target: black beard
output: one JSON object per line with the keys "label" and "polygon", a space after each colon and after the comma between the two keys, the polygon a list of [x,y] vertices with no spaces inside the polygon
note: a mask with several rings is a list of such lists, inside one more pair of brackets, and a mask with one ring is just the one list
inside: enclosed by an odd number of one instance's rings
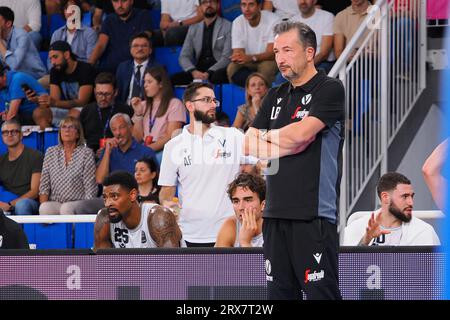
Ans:
{"label": "black beard", "polygon": [[122,219],[122,215],[119,213],[117,216],[113,217],[110,215],[108,215],[110,223],[115,224],[121,221]]}
{"label": "black beard", "polygon": [[66,60],[64,60],[60,66],[60,69],[59,70],[63,72],[65,72],[67,70],[68,64]]}
{"label": "black beard", "polygon": [[388,209],[391,214],[398,219],[403,222],[408,223],[412,218],[412,216],[409,216],[404,214],[395,206],[391,203]]}
{"label": "black beard", "polygon": [[208,18],[212,18],[216,16],[217,12],[218,11],[206,11],[204,14],[205,17]]}
{"label": "black beard", "polygon": [[197,110],[194,111],[194,116],[195,120],[200,121],[204,124],[210,124],[216,121],[216,117],[215,113],[214,116],[209,116],[205,113],[201,111]]}

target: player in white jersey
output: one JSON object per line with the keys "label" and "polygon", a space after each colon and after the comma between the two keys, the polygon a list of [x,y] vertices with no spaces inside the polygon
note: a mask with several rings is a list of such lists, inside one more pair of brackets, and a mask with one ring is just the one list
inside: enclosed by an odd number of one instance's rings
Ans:
{"label": "player in white jersey", "polygon": [[266,192],[264,179],[259,175],[255,175],[247,173],[240,173],[236,179],[229,184],[228,190],[228,194],[233,206],[235,215],[226,219],[221,228],[217,237],[215,247],[263,247],[262,227],[263,221],[262,214],[265,204],[265,194]]}
{"label": "player in white jersey", "polygon": [[440,241],[433,227],[427,223],[413,216],[414,194],[414,190],[409,179],[400,173],[390,172],[383,175],[380,179],[377,186],[377,192],[381,202],[381,208],[377,212],[365,217],[355,220],[345,228],[343,246],[353,246],[357,245],[362,246],[417,246],[440,245]]}
{"label": "player in white jersey", "polygon": [[177,247],[184,246],[181,231],[176,221],[176,217],[170,209],[151,203],[147,203],[140,206],[137,200],[138,196],[138,186],[136,180],[130,173],[123,171],[116,171],[107,177],[103,183],[103,196],[106,208],[102,209],[97,216],[94,229],[95,249],[108,248],[144,248],[167,247]]}

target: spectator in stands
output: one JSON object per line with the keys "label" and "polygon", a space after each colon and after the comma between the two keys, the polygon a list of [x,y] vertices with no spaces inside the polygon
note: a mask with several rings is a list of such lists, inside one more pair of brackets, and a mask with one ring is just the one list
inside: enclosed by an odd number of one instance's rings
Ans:
{"label": "spectator in stands", "polygon": [[105,144],[105,148],[100,158],[100,161],[95,176],[98,184],[102,184],[104,179],[108,174],[120,170],[124,170],[134,175],[135,169],[135,163],[142,158],[152,158],[156,155],[153,150],[137,142],[132,136],[132,129],[133,125],[129,116],[123,113],[117,113],[110,119],[110,127],[114,137],[106,140]]}
{"label": "spectator in stands", "polygon": [[218,16],[218,0],[200,0],[200,9],[204,18],[202,22],[190,26],[179,57],[179,64],[185,71],[172,75],[172,83],[175,85],[186,85],[195,80],[209,81],[216,84],[227,83],[228,81],[226,71],[227,66],[230,62],[231,50],[231,22]]}
{"label": "spectator in stands", "polygon": [[29,245],[27,237],[23,229],[18,223],[11,219],[5,216],[4,212],[0,208],[0,249],[29,249]]}
{"label": "spectator in stands", "polygon": [[[199,0],[161,0],[161,15],[160,28],[163,34],[165,46],[182,46],[190,25],[200,22],[203,18],[202,13],[198,5]],[[157,40],[159,45],[161,41]]]}
{"label": "spectator in stands", "polygon": [[144,87],[146,98],[143,102],[139,97],[134,97],[131,102],[134,111],[133,124],[134,122],[133,135],[138,142],[143,141],[145,145],[154,150],[158,161],[160,163],[164,146],[172,137],[177,130],[182,128],[183,124],[186,123],[186,110],[182,102],[174,96],[173,89],[166,71],[163,67],[154,67],[145,71],[144,80]]}
{"label": "spectator in stands", "polygon": [[264,0],[263,6],[263,10],[266,10],[270,12],[274,11],[274,12],[279,18],[283,20],[287,20],[292,17],[299,14],[297,0]]}
{"label": "spectator in stands", "polygon": [[89,60],[94,66],[101,57],[99,67],[104,71],[115,73],[118,65],[122,62],[127,60],[132,59],[129,48],[129,40],[135,33],[146,32],[151,37],[152,33],[151,31],[152,27],[150,14],[148,10],[136,9],[132,8],[133,0],[112,0],[114,12],[106,17],[102,24],[102,26],[96,46]]}
{"label": "spectator in stands", "polygon": [[105,209],[101,210],[97,216],[94,228],[94,245],[95,249],[109,248],[143,248],[166,247],[178,247],[185,246],[180,229],[177,223],[176,218],[170,209],[152,203],[144,204],[140,206],[138,200],[138,184],[132,175],[127,172],[120,171],[110,174],[105,180],[103,184],[103,196]]}
{"label": "spectator in stands", "polygon": [[25,73],[12,71],[7,67],[0,63],[0,113],[2,117],[2,120],[10,120],[18,117],[21,124],[30,125],[34,124],[33,119],[33,112],[37,107],[36,101],[28,99],[25,91],[30,89],[33,91],[36,98],[43,97],[48,95],[44,88],[40,85],[36,79]]}
{"label": "spectator in stands", "polygon": [[[336,17],[335,17],[333,30],[334,34],[334,49],[337,60],[338,59],[353,36],[356,32],[368,13],[370,9],[370,0],[352,0],[351,5],[342,11],[338,13]],[[352,56],[356,53],[357,48],[353,53],[349,60],[351,60]]]}
{"label": "spectator in stands", "polygon": [[136,180],[138,184],[138,189],[139,193],[138,198],[139,203],[159,203],[159,195],[160,187],[157,185],[159,169],[154,159],[150,158],[142,158],[136,162],[134,175]]}
{"label": "spectator in stands", "polygon": [[427,223],[419,219],[412,216],[414,192],[410,180],[403,175],[395,172],[391,172],[383,175],[380,179],[377,186],[377,193],[381,203],[381,209],[377,210],[376,212],[356,220],[345,228],[343,245],[360,246],[370,246],[385,245],[383,246],[410,245],[420,246],[429,245],[440,245],[440,241],[433,227]]}
{"label": "spectator in stands", "polygon": [[316,33],[317,51],[314,58],[314,63],[317,69],[322,69],[327,73],[330,71],[334,63],[335,58],[332,50],[333,44],[333,26],[334,18],[333,14],[318,8],[316,8],[317,0],[298,0],[300,13],[292,17],[291,20],[301,22],[306,24]]}
{"label": "spectator in stands", "polygon": [[236,178],[228,187],[228,195],[233,205],[235,215],[226,219],[221,228],[217,237],[215,247],[263,247],[263,242],[262,228],[263,220],[262,215],[265,204],[265,193],[266,191],[264,179],[260,176],[256,176],[246,173],[241,173]]}
{"label": "spectator in stands", "polygon": [[93,151],[85,145],[82,128],[78,119],[73,117],[66,117],[60,122],[58,135],[59,144],[55,146],[48,148],[45,154],[39,189],[39,196],[41,204],[39,210],[39,214],[43,215],[48,214],[81,214],[96,213],[103,205],[103,201],[96,197],[98,191],[98,187],[95,181],[95,163]]}
{"label": "spectator in stands", "polygon": [[38,213],[39,203],[37,200],[39,191],[39,184],[42,170],[43,156],[40,152],[31,148],[25,146],[22,142],[23,136],[19,122],[15,119],[4,122],[1,127],[2,141],[7,147],[7,152],[0,156],[0,183],[5,190],[13,194],[13,199],[7,202],[0,201],[0,207],[3,211],[13,213],[17,215],[29,215]]}
{"label": "spectator in stands", "polygon": [[229,81],[243,87],[247,78],[252,72],[257,71],[263,75],[272,84],[278,71],[276,63],[274,59],[273,46],[274,38],[273,27],[281,20],[274,14],[265,10],[261,11],[261,0],[240,0],[242,14],[233,21],[232,28],[232,50],[231,62],[228,66],[227,71]]}
{"label": "spectator in stands", "polygon": [[447,180],[442,174],[442,170],[446,160],[447,160],[448,146],[448,138],[438,145],[426,160],[422,168],[422,172],[426,183],[431,193],[432,197],[436,204],[441,210],[445,209],[446,202],[447,186]]}
{"label": "spectator in stands", "polygon": [[53,14],[56,14],[61,13],[60,6],[60,0],[45,0],[45,12],[48,17]]}
{"label": "spectator in stands", "polygon": [[1,63],[9,66],[13,70],[27,73],[36,79],[39,79],[45,75],[47,71],[40,57],[40,55],[29,34],[24,29],[13,26],[15,18],[14,12],[8,7],[0,7],[0,53]]}
{"label": "spectator in stands", "polygon": [[41,105],[33,111],[33,120],[36,125],[40,127],[38,128],[43,131],[47,128],[51,128],[53,127],[52,123],[53,119],[53,116],[52,111],[49,106],[41,106]]}
{"label": "spectator in stands", "polygon": [[79,117],[82,108],[91,101],[93,94],[93,87],[95,76],[95,70],[90,64],[77,60],[77,56],[72,52],[71,47],[66,41],[56,41],[50,46],[49,57],[53,66],[50,72],[50,94],[48,104],[51,107],[53,115],[53,123],[56,127],[60,121],[67,116]]}
{"label": "spectator in stands", "polygon": [[88,148],[89,146],[95,153],[99,148],[103,149],[104,145],[105,139],[113,137],[110,127],[110,120],[116,113],[124,113],[133,116],[133,109],[128,105],[118,102],[113,102],[117,94],[116,83],[114,75],[110,73],[99,73],[95,79],[95,84],[94,93],[96,101],[84,107],[81,112],[80,119]]}
{"label": "spectator in stands", "polygon": [[[104,15],[108,15],[114,12],[114,8],[111,0],[95,0],[94,2],[95,8],[92,20],[93,27],[96,31],[100,31],[102,23],[103,17]],[[149,5],[147,0],[133,0],[133,8],[144,9],[150,9]]]}
{"label": "spectator in stands", "polygon": [[192,83],[185,90],[183,100],[188,110],[191,121],[189,125],[184,127],[182,133],[170,140],[165,146],[163,155],[158,183],[161,187],[160,196],[160,203],[168,207],[177,207],[173,200],[178,185],[178,194],[181,200],[180,225],[183,231],[183,235],[188,246],[214,246],[219,229],[225,219],[232,214],[232,205],[226,194],[226,188],[239,171],[244,134],[235,128],[227,128],[211,125],[216,120],[215,113],[219,103],[215,97],[212,85],[208,83]]}
{"label": "spectator in stands", "polygon": [[136,97],[142,98],[145,96],[143,91],[144,71],[159,64],[154,61],[152,57],[152,43],[147,33],[143,32],[133,35],[133,36],[130,40],[130,51],[132,59],[120,63],[117,69],[116,75],[118,91],[117,101],[119,101],[131,105],[131,98]]}
{"label": "spectator in stands", "polygon": [[235,127],[246,131],[252,123],[261,106],[262,101],[271,86],[261,73],[253,73],[247,78],[245,86],[246,90],[245,93],[246,103],[238,107],[238,110],[233,125]]}
{"label": "spectator in stands", "polygon": [[[56,41],[66,41],[71,47],[72,52],[77,56],[77,60],[80,61],[87,62],[92,53],[97,41],[97,33],[92,28],[81,25],[78,26],[72,23],[67,23],[66,25],[58,29],[52,34],[50,44],[54,43]],[[81,8],[81,0],[61,0],[61,9],[64,14],[65,19],[68,20],[74,15],[73,11],[67,9],[73,5]],[[50,58],[48,61],[48,69],[51,69]]]}
{"label": "spectator in stands", "polygon": [[26,31],[30,37],[36,48],[39,50],[42,37],[40,33],[41,25],[41,5],[40,0],[0,0],[0,6],[5,6],[10,8],[14,13],[15,17],[14,22],[14,26],[22,29]]}

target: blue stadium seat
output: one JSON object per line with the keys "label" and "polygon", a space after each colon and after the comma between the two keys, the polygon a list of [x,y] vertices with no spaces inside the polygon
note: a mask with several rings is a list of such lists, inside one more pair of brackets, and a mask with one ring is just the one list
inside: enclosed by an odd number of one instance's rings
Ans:
{"label": "blue stadium seat", "polygon": [[90,12],[84,12],[82,16],[81,23],[83,26],[90,27],[92,26],[92,13]]}
{"label": "blue stadium seat", "polygon": [[33,149],[41,151],[41,138],[39,133],[37,132],[32,132],[28,133],[24,133],[23,137],[22,141],[24,145],[29,147]]}
{"label": "blue stadium seat", "polygon": [[156,30],[160,29],[161,11],[162,10],[148,10],[150,11],[151,21],[152,30]]}
{"label": "blue stadium seat", "polygon": [[165,66],[167,71],[170,76],[178,72],[182,72],[183,71],[181,67],[178,62],[178,59],[181,52],[181,46],[176,46],[174,47],[158,47],[154,48],[155,56],[156,61]]}
{"label": "blue stadium seat", "polygon": [[51,37],[54,32],[55,31],[66,24],[66,22],[62,15],[60,14],[52,14],[50,17],[49,36],[50,39]]}
{"label": "blue stadium seat", "polygon": [[47,68],[47,63],[49,52],[47,51],[41,51],[39,52],[41,60],[46,68]]}
{"label": "blue stadium seat", "polygon": [[37,249],[67,249],[73,247],[72,242],[72,224],[70,223],[39,224],[33,224],[29,223],[24,225],[24,230],[27,236],[29,244],[35,244]]}
{"label": "blue stadium seat", "polygon": [[43,39],[49,39],[49,35],[48,20],[47,15],[42,15],[41,18],[41,26],[40,33]]}
{"label": "blue stadium seat", "polygon": [[237,17],[242,14],[240,7],[240,0],[221,0],[221,7],[222,17],[230,21],[232,21]]}
{"label": "blue stadium seat", "polygon": [[84,248],[89,249],[93,247],[94,245],[94,223],[75,223],[74,234],[75,241],[74,248],[77,249],[77,248],[82,249]]}
{"label": "blue stadium seat", "polygon": [[45,154],[46,151],[49,147],[54,146],[58,144],[58,132],[57,128],[54,128],[53,131],[45,131],[44,134],[42,152]]}
{"label": "blue stadium seat", "polygon": [[233,84],[222,84],[222,111],[226,113],[229,116],[231,124],[233,123],[236,116],[237,111],[237,107],[245,103],[245,92],[244,88],[238,86]]}

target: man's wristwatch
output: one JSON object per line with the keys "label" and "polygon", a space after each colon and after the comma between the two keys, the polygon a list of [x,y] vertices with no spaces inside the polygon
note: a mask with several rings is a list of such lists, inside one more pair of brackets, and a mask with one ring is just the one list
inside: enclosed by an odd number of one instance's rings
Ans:
{"label": "man's wristwatch", "polygon": [[178,22],[179,26],[183,26],[183,21],[181,20],[176,21]]}
{"label": "man's wristwatch", "polygon": [[253,54],[252,59],[253,62],[257,62],[258,61],[256,55],[254,55]]}
{"label": "man's wristwatch", "polygon": [[9,208],[8,212],[9,210],[10,212],[14,210],[15,207],[14,206],[11,202],[8,202]]}

